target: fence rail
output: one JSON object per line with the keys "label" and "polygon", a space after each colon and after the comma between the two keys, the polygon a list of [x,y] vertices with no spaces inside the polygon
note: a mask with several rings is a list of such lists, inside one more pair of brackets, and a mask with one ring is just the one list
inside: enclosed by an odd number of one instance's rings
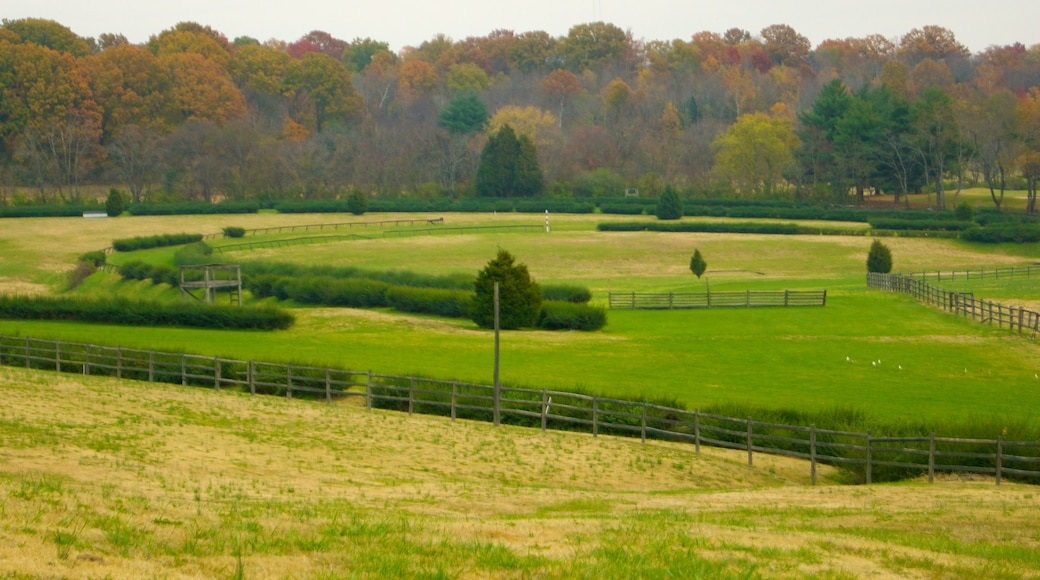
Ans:
{"label": "fence rail", "polygon": [[815,484],[818,463],[862,470],[864,482],[872,483],[880,472],[884,479],[927,472],[930,482],[938,472],[982,474],[993,477],[998,485],[1004,477],[1040,478],[1040,442],[949,438],[937,437],[875,437],[870,434],[769,423],[673,408],[635,401],[627,401],[559,391],[501,387],[412,376],[382,375],[371,372],[241,360],[16,337],[0,336],[0,365],[210,388],[314,400],[337,401],[353,397],[370,409],[374,407],[401,411],[516,424],[533,427],[587,431],[594,436],[604,434],[687,442],[699,453],[702,445],[746,451],[748,464],[752,466],[755,452],[809,460],[811,481]]}
{"label": "fence rail", "polygon": [[907,272],[905,276],[926,281],[933,277],[938,284],[943,281],[972,280],[999,279],[1013,277],[1030,277],[1035,274],[1040,276],[1040,264],[991,269],[938,271]]}
{"label": "fence rail", "polygon": [[[361,222],[346,222],[322,224],[308,224],[262,228],[246,230],[246,234],[255,235],[273,234],[287,232],[294,233],[298,231],[304,232],[311,231],[321,231],[330,230],[334,231],[342,229],[352,230],[356,228],[378,228],[391,226],[395,227],[408,226],[416,224],[435,224],[444,222],[444,217],[426,219],[407,219]],[[206,234],[203,239],[213,239],[226,237],[224,233]]]}
{"label": "fence rail", "polygon": [[686,309],[731,308],[826,306],[826,290],[818,291],[800,291],[794,290],[772,291],[748,291],[705,292],[701,293],[693,292],[645,293],[635,292],[608,292],[609,305],[610,309]]}
{"label": "fence rail", "polygon": [[987,300],[977,299],[971,292],[955,292],[942,289],[914,276],[894,274],[867,273],[867,287],[908,294],[925,303],[974,321],[1011,330],[1035,339],[1040,329],[1040,313],[1019,307],[1009,306]]}
{"label": "fence rail", "polygon": [[414,229],[383,230],[378,233],[367,235],[352,233],[325,235],[239,243],[213,247],[213,251],[219,253],[310,244],[316,244],[350,240],[398,237],[454,233],[485,233],[495,231],[524,231],[529,232],[542,230],[543,226],[537,225],[503,225],[499,226],[463,226]]}

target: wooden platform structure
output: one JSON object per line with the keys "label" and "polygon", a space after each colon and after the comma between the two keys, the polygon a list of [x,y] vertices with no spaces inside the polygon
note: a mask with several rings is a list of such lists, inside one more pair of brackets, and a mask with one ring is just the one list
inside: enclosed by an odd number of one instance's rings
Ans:
{"label": "wooden platform structure", "polygon": [[[230,304],[242,305],[242,283],[240,265],[210,264],[208,265],[188,265],[180,267],[180,288],[182,301],[188,296],[211,305],[218,290],[226,290],[230,293]],[[194,272],[202,272],[202,280],[194,279],[197,276],[188,276]],[[203,290],[202,296],[196,296],[193,290]]]}

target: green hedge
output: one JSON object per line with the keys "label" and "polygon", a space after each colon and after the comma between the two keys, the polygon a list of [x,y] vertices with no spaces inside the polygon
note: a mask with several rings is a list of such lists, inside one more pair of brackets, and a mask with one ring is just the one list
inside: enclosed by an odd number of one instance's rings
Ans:
{"label": "green hedge", "polygon": [[81,217],[84,212],[106,212],[105,205],[43,205],[41,206],[22,206],[0,207],[0,218],[25,218],[48,217]]}
{"label": "green hedge", "polygon": [[105,265],[107,260],[107,256],[103,250],[98,250],[85,253],[79,257],[79,261],[81,261],[90,264],[96,268]]}
{"label": "green hedge", "polygon": [[590,301],[592,297],[591,292],[588,288],[579,286],[569,285],[540,285],[541,289],[543,300],[556,301],[562,301],[574,303],[586,303]]}
{"label": "green hedge", "polygon": [[469,313],[474,297],[474,291],[455,290],[428,288],[416,288],[400,286],[390,287],[386,294],[387,304],[396,310],[403,312],[431,314],[455,318],[469,318]]}
{"label": "green hedge", "polygon": [[791,235],[806,232],[796,224],[744,222],[605,222],[597,225],[597,230],[609,232],[651,231],[664,232],[692,232],[774,234]]}
{"label": "green hedge", "polygon": [[537,327],[548,330],[569,330],[592,331],[601,329],[606,323],[607,316],[604,308],[569,302],[551,301],[543,301]]}
{"label": "green hedge", "polygon": [[199,265],[210,264],[214,262],[212,257],[213,251],[212,247],[205,243],[200,241],[186,245],[178,249],[174,254],[174,264],[179,266],[184,265]]}
{"label": "green hedge", "polygon": [[202,234],[183,234],[166,234],[119,239],[113,241],[113,247],[116,251],[125,252],[161,247],[187,244],[201,241],[204,238]]}
{"label": "green hedge", "polygon": [[179,287],[179,270],[166,265],[154,265],[139,261],[132,261],[118,267],[117,271],[121,277],[127,280],[133,280],[137,281],[150,280],[155,284],[166,283],[173,287]]}
{"label": "green hedge", "polygon": [[124,298],[106,299],[70,299],[43,297],[11,296],[0,296],[0,318],[19,320],[55,320],[139,326],[176,326],[225,329],[249,329],[270,330],[290,328],[294,321],[293,316],[284,310],[273,307],[250,308],[179,303],[167,304],[129,300]]}
{"label": "green hedge", "polygon": [[[299,279],[287,279],[281,284],[282,292],[287,298],[303,304],[366,308],[387,306],[386,294],[391,286],[383,282],[359,279],[338,279],[326,277],[311,277]],[[275,293],[280,295],[279,286],[276,282]]]}
{"label": "green hedge", "polygon": [[1014,224],[1012,225],[1000,225],[988,227],[972,227],[962,232],[961,239],[968,241],[986,243],[1000,243],[1004,242],[1025,243],[1040,242],[1040,228],[1036,225]]}
{"label": "green hedge", "polygon": [[379,281],[396,286],[402,286],[470,290],[474,289],[475,275],[461,273],[445,275],[433,275],[417,273],[407,270],[373,271],[350,266],[308,266],[282,262],[244,262],[242,266],[243,275],[249,277],[269,275],[300,278],[320,276],[341,279],[363,279]]}
{"label": "green hedge", "polygon": [[877,229],[897,231],[961,231],[972,227],[974,224],[970,222],[951,220],[929,219],[911,219],[883,218],[871,217],[868,222],[873,229]]}
{"label": "green hedge", "polygon": [[258,213],[261,205],[255,201],[228,201],[219,203],[196,202],[190,203],[145,203],[131,204],[127,209],[127,213],[138,216],[151,215],[198,215],[221,214],[237,214]]}

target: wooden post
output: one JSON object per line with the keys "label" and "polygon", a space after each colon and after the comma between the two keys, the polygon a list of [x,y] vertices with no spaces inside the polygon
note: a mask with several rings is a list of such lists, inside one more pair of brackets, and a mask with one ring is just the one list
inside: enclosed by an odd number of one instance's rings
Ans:
{"label": "wooden post", "polygon": [[599,409],[598,398],[593,397],[593,426],[592,424],[594,438],[598,436],[598,421]]}
{"label": "wooden post", "polygon": [[331,405],[332,401],[331,390],[331,384],[330,369],[326,368],[325,371],[325,386],[327,403]]}
{"label": "wooden post", "polygon": [[372,371],[368,369],[367,376],[366,399],[366,405],[368,410],[371,410],[373,407],[373,382]]}
{"label": "wooden post", "polygon": [[255,360],[249,360],[247,367],[247,379],[249,387],[250,392],[251,396],[256,394],[255,375]]}
{"label": "wooden post", "polygon": [[181,358],[181,372],[182,386],[187,386],[187,382],[186,359],[186,355],[182,353]]}
{"label": "wooden post", "polygon": [[149,351],[149,370],[148,374],[149,378],[149,382],[154,382],[154,351]]}
{"label": "wooden post", "polygon": [[457,417],[456,403],[457,401],[457,381],[453,381],[452,384],[451,407],[450,405],[451,413],[451,418],[452,422],[455,422]]}
{"label": "wooden post", "polygon": [[409,380],[408,395],[408,414],[412,415],[414,410],[415,392],[415,378],[410,376]]}
{"label": "wooden post", "polygon": [[641,427],[641,441],[645,446],[646,440],[647,411],[647,403],[643,402],[642,408]]}
{"label": "wooden post", "polygon": [[816,447],[816,427],[814,423],[810,428],[810,458],[811,462],[810,467],[811,481],[811,485],[815,486],[817,481],[817,470]]}
{"label": "wooden post", "polygon": [[872,458],[871,431],[868,430],[866,440],[866,471],[865,478],[868,485],[872,483]]}
{"label": "wooden post", "polygon": [[89,344],[85,346],[84,362],[83,369],[83,375],[90,375],[90,350],[91,346]]}
{"label": "wooden post", "polygon": [[61,372],[61,359],[60,346],[60,342],[55,341],[55,364],[57,372]]}
{"label": "wooden post", "polygon": [[543,390],[541,404],[541,431],[545,433],[547,425],[548,400],[547,395],[547,391],[544,387]]}
{"label": "wooden post", "polygon": [[496,281],[494,285],[494,368],[493,403],[493,422],[496,427],[500,425],[500,395],[499,367],[500,325],[499,285]]}
{"label": "wooden post", "polygon": [[673,309],[674,299],[674,294],[673,292],[669,292],[669,310]]}
{"label": "wooden post", "polygon": [[30,368],[31,364],[30,355],[30,341],[29,337],[25,337],[25,364],[26,368]]}
{"label": "wooden post", "polygon": [[122,364],[123,360],[122,355],[122,350],[121,346],[117,346],[117,378],[120,379],[122,378]]}
{"label": "wooden post", "polygon": [[822,305],[823,306],[825,307],[826,306],[827,296],[827,289],[823,290]]}
{"label": "wooden post", "polygon": [[292,366],[290,363],[287,367],[287,399],[292,399]]}
{"label": "wooden post", "polygon": [[928,479],[929,483],[934,483],[934,471],[936,447],[935,444],[935,434],[933,431],[930,436],[929,454],[928,475]]}
{"label": "wooden post", "polygon": [[1002,454],[1003,440],[1002,435],[998,435],[996,446],[995,471],[995,483],[999,486],[1002,480]]}
{"label": "wooden post", "polygon": [[784,293],[784,306],[787,307],[789,302],[789,290],[785,288]]}
{"label": "wooden post", "polygon": [[751,467],[753,466],[753,452],[752,448],[753,444],[753,437],[752,418],[749,416],[747,419],[747,442],[748,462],[748,466]]}
{"label": "wooden post", "polygon": [[694,430],[695,448],[695,452],[698,456],[700,453],[700,449],[701,445],[700,438],[700,414],[699,409],[695,409],[694,416]]}
{"label": "wooden post", "polygon": [[221,373],[222,371],[219,359],[220,358],[214,357],[214,387],[217,391],[221,390],[220,384],[221,380]]}

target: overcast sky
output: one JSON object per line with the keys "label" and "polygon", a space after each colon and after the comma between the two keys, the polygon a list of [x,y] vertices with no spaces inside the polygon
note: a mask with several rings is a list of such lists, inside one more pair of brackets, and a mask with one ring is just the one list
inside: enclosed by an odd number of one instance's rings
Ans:
{"label": "overcast sky", "polygon": [[211,26],[231,39],[240,36],[293,41],[312,30],[322,30],[345,40],[368,37],[386,42],[396,51],[407,45],[416,46],[442,32],[456,41],[504,28],[519,33],[538,29],[562,37],[575,24],[597,21],[609,22],[631,32],[635,39],[654,40],[689,39],[694,33],[705,30],[721,33],[734,26],[756,34],[770,24],[788,24],[816,45],[827,38],[862,37],[875,32],[895,40],[912,29],[931,24],[947,27],[974,53],[991,46],[1020,42],[1028,47],[1040,42],[1040,3],[1035,0],[868,0],[864,1],[780,0],[716,0],[708,3],[691,0],[459,0],[448,2],[412,0],[370,0],[362,2],[319,0],[295,0],[287,2],[228,0],[123,1],[119,0],[0,0],[0,18],[40,17],[59,21],[81,36],[94,37],[104,32],[122,33],[135,44],[184,20]]}

